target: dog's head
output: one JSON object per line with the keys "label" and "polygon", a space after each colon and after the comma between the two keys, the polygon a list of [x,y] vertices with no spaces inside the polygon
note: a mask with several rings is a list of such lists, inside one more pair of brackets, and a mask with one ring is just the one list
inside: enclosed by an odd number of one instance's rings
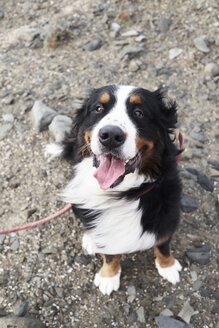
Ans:
{"label": "dog's head", "polygon": [[158,176],[161,172],[164,156],[174,158],[176,155],[176,149],[171,140],[169,134],[172,133],[177,121],[176,112],[176,106],[174,102],[165,103],[162,89],[153,92],[137,87],[121,85],[113,85],[93,90],[82,108],[78,111],[75,121],[75,138],[76,136],[80,156],[79,161],[88,156],[93,156],[93,162],[96,169],[94,175],[98,181],[102,189],[112,188],[119,184],[124,178],[126,174],[136,171],[152,177]]}

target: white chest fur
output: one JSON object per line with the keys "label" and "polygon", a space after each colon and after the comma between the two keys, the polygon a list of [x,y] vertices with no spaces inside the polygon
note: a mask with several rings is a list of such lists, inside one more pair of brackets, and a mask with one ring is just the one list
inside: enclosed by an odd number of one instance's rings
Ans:
{"label": "white chest fur", "polygon": [[125,199],[117,199],[113,197],[113,192],[124,191],[136,187],[143,183],[146,177],[137,175],[137,173],[130,174],[125,177],[124,181],[112,190],[103,191],[99,186],[97,180],[93,177],[93,173],[95,170],[92,165],[92,158],[87,158],[77,165],[75,176],[62,193],[62,199],[67,202],[74,204],[83,209],[100,210],[101,214],[95,219],[94,227],[88,231],[90,237],[96,246],[96,252],[107,254],[116,254],[129,253],[150,248],[155,244],[155,234],[147,232],[143,234],[141,223],[142,211],[138,209],[139,200],[129,201]]}

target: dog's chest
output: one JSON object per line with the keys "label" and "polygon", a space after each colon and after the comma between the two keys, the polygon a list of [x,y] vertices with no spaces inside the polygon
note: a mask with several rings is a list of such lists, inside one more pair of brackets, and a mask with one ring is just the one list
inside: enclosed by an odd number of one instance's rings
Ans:
{"label": "dog's chest", "polygon": [[[86,159],[77,166],[76,175],[63,192],[63,198],[66,202],[71,203],[83,212],[85,216],[83,219],[86,223],[86,211],[89,222],[89,217],[92,213],[92,226],[88,232],[96,247],[96,252],[108,254],[130,253],[139,250],[147,249],[151,247],[155,244],[155,234],[143,231],[141,223],[142,211],[139,207],[139,200],[118,199],[112,194],[119,190],[110,191],[112,190],[106,191],[101,190],[96,180],[93,176],[91,160],[90,159]],[[139,176],[130,175],[120,186],[120,191],[132,186],[138,183],[142,183],[142,178],[139,179]]]}

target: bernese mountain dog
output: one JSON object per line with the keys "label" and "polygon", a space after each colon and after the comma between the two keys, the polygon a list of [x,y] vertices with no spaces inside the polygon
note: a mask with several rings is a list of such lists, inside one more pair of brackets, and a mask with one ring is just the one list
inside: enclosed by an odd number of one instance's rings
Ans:
{"label": "bernese mountain dog", "polygon": [[47,146],[47,151],[52,157],[59,156],[71,160],[74,170],[74,176],[62,193],[62,198],[65,202],[70,203],[76,216],[82,220],[85,230],[82,240],[82,247],[89,254],[102,253],[103,261],[102,269],[95,275],[94,283],[103,294],[108,294],[119,289],[121,272],[120,255],[148,249],[154,247],[156,259],[155,264],[159,274],[173,284],[179,282],[180,263],[171,255],[170,244],[172,236],[178,225],[180,214],[181,183],[177,169],[176,158],[182,150],[176,148],[173,134],[177,122],[176,103],[167,99],[162,89],[152,92],[142,88],[126,85],[111,85],[92,90],[88,98],[77,112],[74,121],[71,137],[60,144],[51,144]]}

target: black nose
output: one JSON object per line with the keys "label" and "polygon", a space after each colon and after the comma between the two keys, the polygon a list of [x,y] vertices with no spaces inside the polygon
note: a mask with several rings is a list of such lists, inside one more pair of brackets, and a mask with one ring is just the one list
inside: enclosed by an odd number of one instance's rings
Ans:
{"label": "black nose", "polygon": [[99,141],[105,146],[110,149],[112,149],[121,146],[124,142],[126,138],[126,136],[124,132],[118,127],[113,125],[107,125],[100,129],[99,134]]}

